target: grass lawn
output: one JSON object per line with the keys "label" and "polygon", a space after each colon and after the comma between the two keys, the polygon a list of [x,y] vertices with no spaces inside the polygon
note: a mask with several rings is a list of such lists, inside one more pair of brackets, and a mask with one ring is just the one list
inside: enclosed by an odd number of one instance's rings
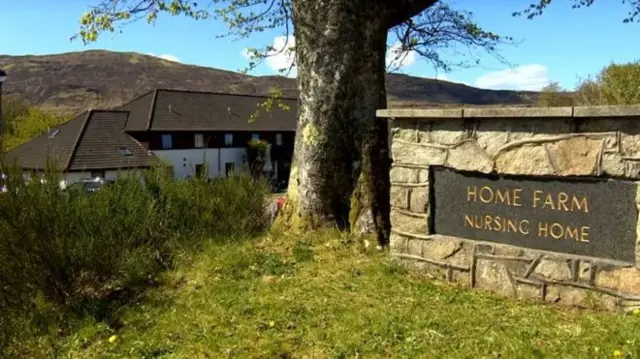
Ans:
{"label": "grass lawn", "polygon": [[176,269],[165,274],[159,286],[149,291],[145,297],[121,310],[116,323],[86,323],[72,335],[61,339],[42,338],[29,344],[37,356],[82,357],[245,358],[545,358],[585,358],[640,357],[640,316],[562,310],[558,308],[508,300],[427,280],[390,263],[386,253],[368,253],[357,243],[334,232],[310,234],[303,238],[272,234],[258,241],[212,242],[199,254],[183,260]]}

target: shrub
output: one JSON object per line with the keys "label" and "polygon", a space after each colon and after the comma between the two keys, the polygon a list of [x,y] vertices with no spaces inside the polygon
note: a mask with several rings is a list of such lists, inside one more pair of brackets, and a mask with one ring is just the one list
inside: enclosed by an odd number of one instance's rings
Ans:
{"label": "shrub", "polygon": [[71,119],[71,117],[67,114],[48,109],[44,109],[33,106],[27,101],[11,96],[2,96],[2,117],[5,122],[5,141],[4,145],[6,149],[10,149],[30,140],[44,133],[50,129]]}
{"label": "shrub", "polygon": [[625,64],[617,64],[613,63],[604,68],[593,78],[588,78],[584,80],[578,85],[575,95],[575,101],[580,105],[631,105],[640,103],[640,63],[638,61]]}
{"label": "shrub", "polygon": [[19,170],[5,168],[8,192],[0,194],[0,303],[0,334],[0,348],[15,333],[18,325],[37,311],[39,297],[57,310],[83,314],[95,307],[95,303],[106,300],[148,282],[150,277],[171,265],[172,255],[186,246],[197,246],[200,239],[207,237],[254,234],[264,229],[266,224],[265,208],[267,189],[266,185],[243,176],[211,181],[200,179],[178,182],[171,180],[163,171],[154,170],[143,173],[142,181],[134,176],[124,177],[95,193],[88,194],[76,189],[61,191],[59,187],[60,174],[52,170],[47,171],[43,181],[24,181]]}

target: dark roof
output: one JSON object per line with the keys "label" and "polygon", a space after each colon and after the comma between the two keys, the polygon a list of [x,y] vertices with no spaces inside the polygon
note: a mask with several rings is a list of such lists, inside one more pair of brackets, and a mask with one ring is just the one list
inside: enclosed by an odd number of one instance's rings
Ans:
{"label": "dark roof", "polygon": [[[281,98],[273,102],[270,112],[261,108],[255,121],[249,122],[250,117],[270,96],[189,91],[165,89],[157,89],[135,99],[120,109],[132,111],[124,131],[191,131],[195,130],[216,131],[295,131],[296,127],[298,106],[297,99],[291,98]],[[286,105],[288,110],[283,110],[278,106],[279,102]]]}
{"label": "dark roof", "polygon": [[93,110],[84,113],[38,137],[9,151],[6,155],[6,164],[11,165],[15,164],[21,168],[41,170],[47,168],[47,158],[51,159],[51,164],[60,170],[68,171],[150,167],[151,157],[143,146],[123,131],[129,115],[127,111],[107,111]]}

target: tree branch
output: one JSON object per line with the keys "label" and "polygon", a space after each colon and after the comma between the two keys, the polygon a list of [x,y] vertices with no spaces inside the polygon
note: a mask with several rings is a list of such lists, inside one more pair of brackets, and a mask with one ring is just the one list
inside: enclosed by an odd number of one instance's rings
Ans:
{"label": "tree branch", "polygon": [[389,29],[393,28],[418,15],[426,9],[434,5],[439,0],[386,0],[389,11],[388,16],[387,25]]}
{"label": "tree branch", "polygon": [[[515,17],[524,16],[530,20],[536,17],[541,16],[552,2],[552,0],[536,0],[534,3],[530,4],[527,8],[520,11],[516,11],[511,15]],[[623,4],[627,4],[631,7],[627,17],[623,19],[623,23],[637,22],[640,15],[640,0],[621,0]],[[571,0],[571,8],[576,9],[592,6],[595,0]],[[611,3],[611,0],[607,1]]]}

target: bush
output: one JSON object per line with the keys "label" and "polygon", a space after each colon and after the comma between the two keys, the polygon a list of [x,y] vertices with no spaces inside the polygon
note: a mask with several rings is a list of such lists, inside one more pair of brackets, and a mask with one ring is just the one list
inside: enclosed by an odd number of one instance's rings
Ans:
{"label": "bush", "polygon": [[629,105],[640,104],[640,63],[638,61],[625,64],[617,64],[613,63],[603,69],[593,78],[588,78],[580,82],[576,90],[575,97],[576,103],[580,105]]}
{"label": "bush", "polygon": [[71,119],[68,114],[58,112],[53,110],[40,108],[32,105],[25,100],[19,99],[14,96],[2,96],[2,117],[5,122],[5,144],[4,142],[5,149],[11,149],[40,135],[46,132],[53,127],[57,126]]}
{"label": "bush", "polygon": [[143,181],[133,176],[121,179],[97,192],[88,194],[75,189],[61,191],[58,184],[61,176],[53,170],[45,174],[45,181],[31,181],[26,184],[20,172],[14,169],[6,169],[8,192],[0,194],[0,308],[0,348],[8,341],[29,316],[34,321],[34,313],[39,313],[38,297],[59,312],[85,313],[92,310],[97,302],[108,300],[116,295],[146,283],[155,274],[171,265],[172,256],[181,248],[197,246],[200,239],[220,235],[251,235],[263,230],[266,224],[265,209],[267,186],[243,176],[211,181],[200,179],[178,182],[172,180],[161,171],[154,170],[143,173]]}

